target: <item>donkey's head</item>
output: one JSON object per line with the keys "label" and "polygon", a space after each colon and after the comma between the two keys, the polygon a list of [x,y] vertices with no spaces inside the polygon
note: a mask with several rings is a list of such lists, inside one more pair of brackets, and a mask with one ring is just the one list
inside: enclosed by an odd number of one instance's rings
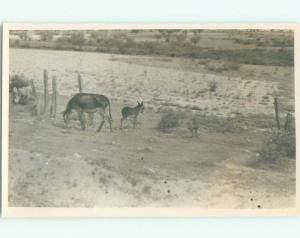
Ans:
{"label": "donkey's head", "polygon": [[69,117],[71,113],[71,111],[66,109],[66,111],[65,109],[62,113],[63,117],[63,119],[66,125],[68,125],[70,121],[70,118]]}
{"label": "donkey's head", "polygon": [[144,106],[143,101],[139,102],[140,101],[137,101],[138,105],[137,107],[138,107],[140,112],[143,113],[144,111]]}

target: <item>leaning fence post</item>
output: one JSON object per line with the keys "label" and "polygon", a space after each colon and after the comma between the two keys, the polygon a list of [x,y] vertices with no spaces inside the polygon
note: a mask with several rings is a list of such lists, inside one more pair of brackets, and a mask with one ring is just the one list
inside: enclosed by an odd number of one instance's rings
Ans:
{"label": "leaning fence post", "polygon": [[44,70],[44,114],[47,111],[49,103],[49,97],[48,82],[48,75],[47,70]]}
{"label": "leaning fence post", "polygon": [[274,99],[274,103],[275,115],[277,124],[277,128],[280,129],[280,122],[278,108],[278,99],[276,96]]}
{"label": "leaning fence post", "polygon": [[52,81],[52,102],[50,111],[50,115],[54,117],[54,118],[56,117],[57,103],[57,91],[56,82],[56,78],[57,77],[53,76]]}
{"label": "leaning fence post", "polygon": [[82,79],[80,73],[78,73],[78,83],[79,91],[81,94],[83,90],[82,85]]}

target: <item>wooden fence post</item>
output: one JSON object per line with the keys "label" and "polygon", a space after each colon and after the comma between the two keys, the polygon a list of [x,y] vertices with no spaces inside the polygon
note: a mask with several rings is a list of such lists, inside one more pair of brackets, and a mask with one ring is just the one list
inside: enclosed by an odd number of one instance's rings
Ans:
{"label": "wooden fence post", "polygon": [[44,112],[45,114],[47,110],[49,105],[49,97],[48,82],[48,74],[47,70],[44,70]]}
{"label": "wooden fence post", "polygon": [[286,128],[284,129],[288,131],[291,130],[292,117],[292,113],[290,112],[289,111],[286,115],[286,119],[284,128]]}
{"label": "wooden fence post", "polygon": [[81,94],[83,90],[82,83],[82,79],[80,73],[78,73],[78,83],[79,91]]}
{"label": "wooden fence post", "polygon": [[37,98],[37,95],[35,86],[33,80],[31,80],[30,83],[32,91],[32,93],[33,97]]}
{"label": "wooden fence post", "polygon": [[278,104],[278,98],[276,97],[274,98],[274,102],[275,116],[277,124],[277,128],[280,129],[280,121],[279,117]]}
{"label": "wooden fence post", "polygon": [[34,108],[33,111],[32,115],[33,114],[35,116],[40,116],[40,110],[39,99],[37,95],[35,86],[33,80],[30,80],[30,84],[32,92],[31,93],[34,98],[35,102]]}
{"label": "wooden fence post", "polygon": [[52,81],[52,100],[50,114],[52,116],[55,118],[56,117],[57,105],[57,91],[56,82],[56,78],[57,77],[53,76]]}

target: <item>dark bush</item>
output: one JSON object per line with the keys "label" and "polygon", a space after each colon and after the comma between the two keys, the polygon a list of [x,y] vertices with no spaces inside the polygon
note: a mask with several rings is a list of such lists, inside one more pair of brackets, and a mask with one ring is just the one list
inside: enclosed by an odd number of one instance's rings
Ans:
{"label": "dark bush", "polygon": [[240,66],[238,63],[231,62],[228,62],[224,63],[224,71],[231,71],[229,70],[235,71],[239,70]]}
{"label": "dark bush", "polygon": [[211,81],[208,83],[209,91],[212,92],[216,92],[217,87],[217,83],[215,81]]}
{"label": "dark bush", "polygon": [[211,116],[205,116],[203,115],[198,117],[198,122],[201,128],[205,129],[210,132],[215,133],[241,133],[247,125],[247,123],[242,115],[238,115],[235,117],[229,117],[223,118],[225,117]]}
{"label": "dark bush", "polygon": [[184,117],[183,113],[179,112],[176,112],[172,110],[167,110],[169,111],[164,112],[162,117],[158,125],[158,130],[162,131],[163,132],[170,132],[173,130],[174,130],[180,126],[180,120]]}
{"label": "dark bush", "polygon": [[273,161],[286,157],[295,159],[296,153],[296,142],[295,131],[288,132],[284,131],[276,131],[278,132],[273,132],[271,135],[266,138],[264,142],[260,151],[260,158],[269,161]]}

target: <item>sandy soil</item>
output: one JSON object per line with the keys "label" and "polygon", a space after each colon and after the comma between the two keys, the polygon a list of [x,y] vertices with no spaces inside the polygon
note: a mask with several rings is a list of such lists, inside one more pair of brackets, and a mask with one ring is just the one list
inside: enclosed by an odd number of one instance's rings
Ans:
{"label": "sandy soil", "polygon": [[[220,208],[282,208],[295,206],[295,161],[284,158],[271,166],[260,162],[257,154],[265,132],[252,128],[237,134],[221,133],[210,133],[201,128],[199,139],[192,139],[187,130],[183,128],[171,134],[164,134],[155,129],[161,116],[158,107],[163,107],[171,103],[176,107],[200,104],[201,111],[218,115],[226,115],[236,111],[247,114],[253,112],[270,114],[273,109],[272,100],[265,97],[277,90],[278,83],[266,80],[248,79],[205,73],[184,70],[171,67],[160,67],[129,62],[127,57],[88,53],[19,50],[11,50],[11,73],[21,73],[34,80],[39,92],[42,88],[42,70],[46,67],[51,75],[57,75],[59,88],[58,111],[62,111],[71,95],[76,93],[76,70],[80,71],[84,81],[84,90],[105,94],[112,99],[113,133],[106,128],[100,133],[96,133],[96,125],[88,127],[86,131],[80,131],[79,121],[73,121],[69,128],[65,128],[60,114],[54,119],[33,117],[30,112],[30,106],[10,105],[9,206],[86,207],[137,206],[158,207],[162,206]],[[137,129],[132,129],[129,121],[123,132],[119,128],[120,110],[126,104],[133,104],[139,96],[144,99],[146,107],[145,113],[139,118],[140,124]],[[215,96],[207,91],[207,83],[214,79],[220,87]],[[204,91],[197,97],[192,96],[200,90]],[[140,62],[150,60],[143,56]],[[247,97],[250,92],[253,97]]]}
{"label": "sandy soil", "polygon": [[[200,139],[192,139],[187,132],[179,132],[171,134],[163,134],[154,129],[160,115],[150,110],[146,110],[144,115],[139,119],[143,123],[136,129],[131,129],[130,121],[123,131],[119,130],[119,123],[115,124],[112,134],[107,127],[100,133],[95,132],[96,126],[90,127],[84,132],[80,130],[78,121],[73,121],[70,128],[65,128],[61,119],[39,119],[30,116],[23,106],[15,106],[11,110],[10,144],[10,172],[9,182],[10,192],[9,201],[11,206],[84,207],[131,206],[190,206],[224,208],[278,208],[295,206],[295,161],[286,159],[280,168],[259,164],[256,152],[260,145],[261,132],[247,132],[238,135],[224,134],[213,134],[202,131]],[[120,105],[113,103],[113,115],[115,119],[119,113]]]}
{"label": "sandy soil", "polygon": [[[42,90],[43,69],[48,69],[50,78],[55,74],[58,82],[59,94],[68,96],[77,92],[77,73],[80,72],[84,82],[84,91],[88,92],[103,93],[111,98],[133,102],[138,98],[142,98],[146,103],[158,107],[162,105],[173,105],[177,107],[194,107],[208,114],[222,116],[230,115],[237,111],[244,114],[255,111],[256,113],[267,114],[273,113],[273,93],[278,90],[278,81],[256,80],[257,75],[249,80],[249,75],[256,75],[250,69],[239,76],[237,72],[218,73],[207,71],[200,71],[202,67],[197,63],[180,59],[171,59],[147,57],[141,57],[92,53],[38,50],[11,49],[11,73],[24,74],[28,79],[33,79],[38,89]],[[215,82],[217,86],[216,92],[209,92],[209,82]],[[191,67],[195,69],[198,64],[199,71],[190,70]],[[188,68],[183,66],[194,64]],[[30,67],[33,63],[37,67]],[[244,79],[241,75],[248,75]],[[161,64],[159,68],[154,66]],[[272,72],[272,67],[268,74]],[[261,71],[260,77],[263,75]]]}

